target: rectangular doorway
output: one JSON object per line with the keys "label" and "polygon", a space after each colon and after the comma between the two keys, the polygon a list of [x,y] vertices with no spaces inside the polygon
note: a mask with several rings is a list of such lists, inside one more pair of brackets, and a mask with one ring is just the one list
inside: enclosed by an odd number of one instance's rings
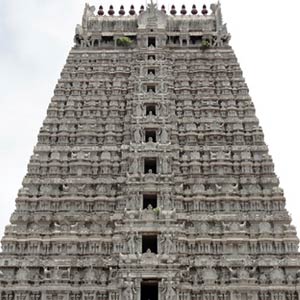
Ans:
{"label": "rectangular doorway", "polygon": [[157,254],[157,235],[143,235],[142,238],[142,253],[146,253],[149,250],[153,253]]}
{"label": "rectangular doorway", "polygon": [[141,282],[141,300],[158,300],[158,281],[154,280],[145,280]]}
{"label": "rectangular doorway", "polygon": [[147,194],[143,194],[143,209],[147,209],[149,206],[150,204],[152,208],[156,208],[157,206],[157,194],[155,193],[151,193]]}

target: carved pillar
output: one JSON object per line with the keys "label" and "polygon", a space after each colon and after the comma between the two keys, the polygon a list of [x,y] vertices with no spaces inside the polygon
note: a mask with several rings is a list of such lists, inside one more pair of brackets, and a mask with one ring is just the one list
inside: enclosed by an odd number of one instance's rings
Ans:
{"label": "carved pillar", "polygon": [[136,279],[136,288],[135,286],[136,292],[136,298],[134,299],[139,300],[141,299],[141,285],[142,279]]}
{"label": "carved pillar", "polygon": [[258,292],[252,291],[254,292],[249,293],[248,295],[249,299],[254,300],[258,300]]}
{"label": "carved pillar", "polygon": [[158,300],[164,300],[163,293],[163,287],[162,282],[159,282],[158,287]]}
{"label": "carved pillar", "polygon": [[115,291],[111,291],[110,293],[109,291],[109,300],[119,300],[119,292]]}
{"label": "carved pillar", "polygon": [[41,300],[47,300],[46,292],[44,289],[41,293]]}
{"label": "carved pillar", "polygon": [[189,300],[191,299],[190,294],[190,292],[188,291],[179,291],[177,294],[177,300]]}

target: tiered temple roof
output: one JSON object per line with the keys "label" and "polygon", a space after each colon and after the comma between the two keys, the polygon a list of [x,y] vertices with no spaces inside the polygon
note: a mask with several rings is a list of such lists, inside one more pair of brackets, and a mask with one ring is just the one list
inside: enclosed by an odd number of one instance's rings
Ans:
{"label": "tiered temple roof", "polygon": [[86,4],[81,26],[77,24],[73,47],[70,52],[57,84],[24,179],[16,201],[16,208],[5,231],[0,258],[0,300],[185,300],[299,300],[300,264],[296,232],[285,206],[285,198],[278,179],[241,70],[236,57],[229,43],[230,36],[222,20],[220,4],[211,5],[211,10],[187,15],[182,7],[181,15],[169,14],[150,3],[143,11],[126,16],[121,8],[119,16],[113,16],[111,7],[107,17],[100,6],[97,16],[94,8]]}

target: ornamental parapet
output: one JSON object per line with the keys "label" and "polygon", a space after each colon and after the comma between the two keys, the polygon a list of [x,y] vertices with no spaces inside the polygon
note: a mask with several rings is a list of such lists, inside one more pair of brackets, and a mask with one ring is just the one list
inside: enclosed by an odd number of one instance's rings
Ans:
{"label": "ornamental parapet", "polygon": [[204,50],[213,47],[227,46],[230,39],[230,35],[227,31],[226,24],[223,24],[220,3],[210,5],[211,12],[209,12],[204,4],[200,15],[195,5],[193,5],[190,16],[184,4],[182,6],[179,16],[173,4],[168,15],[163,4],[160,10],[155,3],[152,2],[148,4],[146,10],[143,5],[137,14],[132,5],[127,16],[123,4],[119,11],[119,16],[114,16],[115,12],[111,4],[106,16],[102,6],[100,6],[97,14],[95,14],[95,7],[86,4],[81,26],[77,24],[74,40],[77,48],[123,48],[128,49],[138,47],[153,49],[164,47],[199,47]]}

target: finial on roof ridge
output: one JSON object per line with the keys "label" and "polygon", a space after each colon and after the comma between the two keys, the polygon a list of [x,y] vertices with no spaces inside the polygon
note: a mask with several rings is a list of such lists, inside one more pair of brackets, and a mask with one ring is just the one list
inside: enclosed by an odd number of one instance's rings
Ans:
{"label": "finial on roof ridge", "polygon": [[109,7],[108,14],[111,16],[113,16],[115,12],[113,8],[113,5],[110,5]]}
{"label": "finial on roof ridge", "polygon": [[141,5],[140,7],[139,14],[143,13],[144,11],[144,5]]}
{"label": "finial on roof ridge", "polygon": [[103,6],[101,5],[100,4],[99,8],[98,12],[97,12],[99,16],[103,16],[104,14]]}
{"label": "finial on roof ridge", "polygon": [[122,5],[120,6],[119,15],[121,16],[125,15],[125,12],[124,5]]}
{"label": "finial on roof ridge", "polygon": [[[159,10],[156,3],[152,0],[147,3],[147,8],[143,5],[140,6],[140,10],[138,11],[139,15],[147,10],[152,11],[156,10],[155,11]],[[215,2],[216,3],[210,5],[210,9],[212,10],[212,14],[221,17],[221,1],[219,0]],[[198,14],[198,10],[195,3],[194,5],[193,3],[190,13],[192,15],[196,15]],[[128,13],[130,16],[136,15],[136,12],[133,4],[131,4]],[[180,14],[184,16],[188,13],[185,3],[181,7]],[[178,13],[174,4],[172,5],[169,14],[174,16]],[[108,14],[110,16],[114,16],[115,13],[113,5],[109,5]],[[124,5],[120,5],[120,8],[118,12],[120,16],[122,16],[126,14],[125,10]],[[202,7],[201,13],[205,16],[208,14],[208,10],[206,5],[204,4]],[[93,7],[92,7],[87,4],[86,5],[86,11],[88,11],[87,15],[93,14]],[[105,13],[102,5],[100,5],[97,14],[102,17]],[[167,14],[166,10],[165,5],[161,5],[161,7],[160,11],[165,13]]]}
{"label": "finial on roof ridge", "polygon": [[192,15],[196,15],[198,12],[198,11],[195,4],[193,4],[192,7],[191,13]]}
{"label": "finial on roof ridge", "polygon": [[176,15],[177,12],[174,4],[171,6],[170,14],[172,15]]}
{"label": "finial on roof ridge", "polygon": [[135,15],[135,10],[134,5],[132,5],[130,6],[129,15]]}
{"label": "finial on roof ridge", "polygon": [[182,5],[180,13],[183,15],[186,15],[187,11],[185,5]]}

